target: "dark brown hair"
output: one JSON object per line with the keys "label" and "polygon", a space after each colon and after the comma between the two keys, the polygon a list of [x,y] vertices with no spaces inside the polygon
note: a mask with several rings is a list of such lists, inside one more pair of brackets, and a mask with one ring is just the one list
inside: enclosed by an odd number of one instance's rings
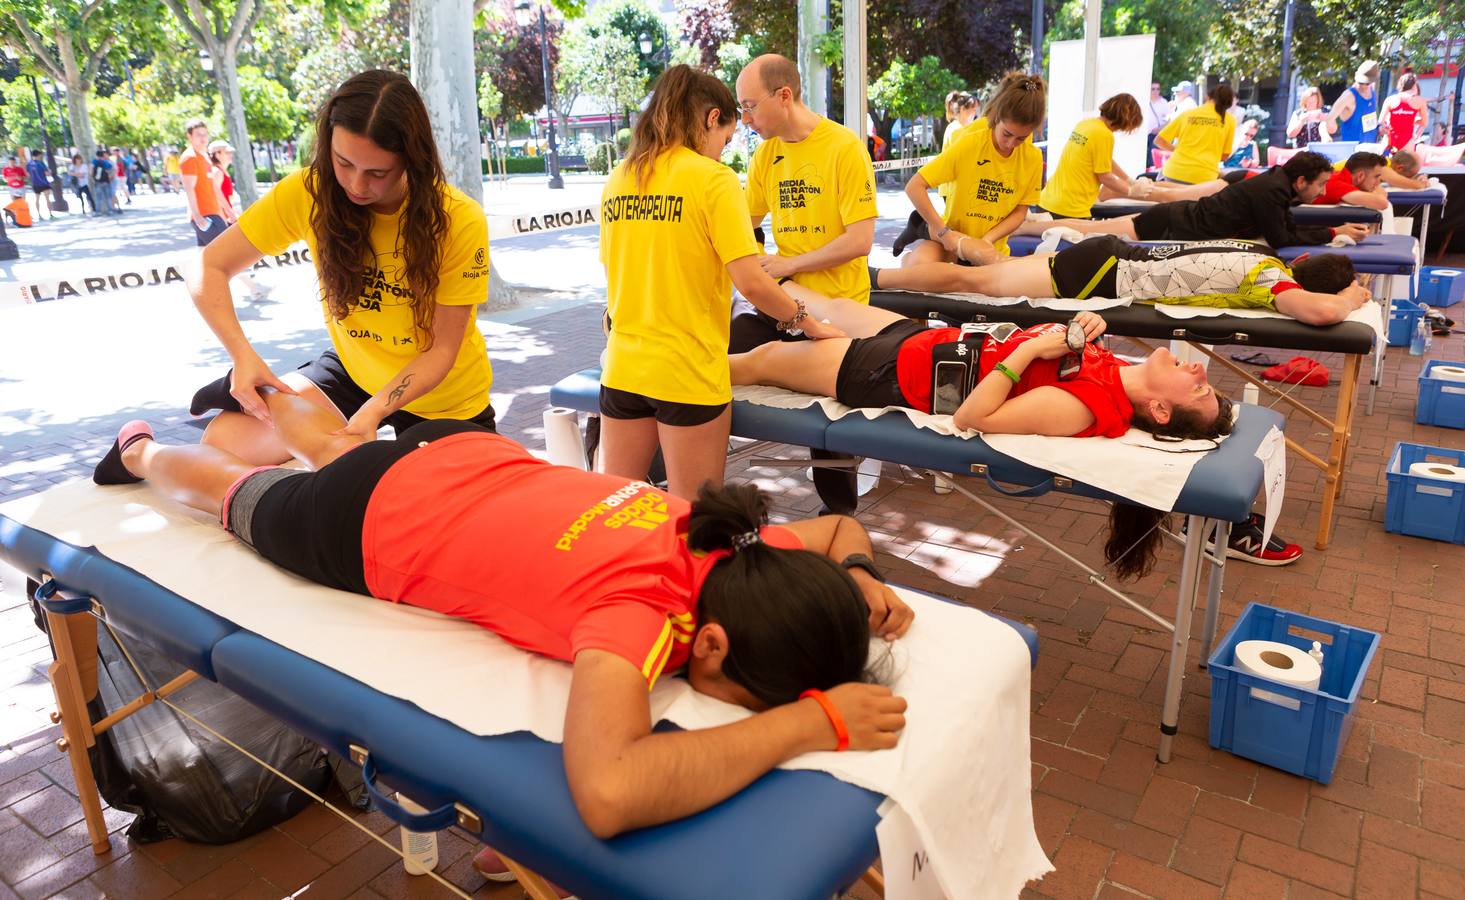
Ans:
{"label": "dark brown hair", "polygon": [[682,64],[669,67],[658,79],[651,97],[635,124],[630,150],[624,163],[634,175],[639,189],[644,189],[655,159],[672,147],[683,146],[695,150],[706,129],[706,117],[709,110],[717,109],[719,125],[726,125],[736,120],[737,105],[732,93],[720,79]]}
{"label": "dark brown hair", "polygon": [[1229,111],[1235,100],[1234,92],[1229,84],[1222,83],[1212,89],[1208,96],[1212,102],[1218,115],[1223,118]]}
{"label": "dark brown hair", "polygon": [[323,298],[332,316],[339,320],[350,314],[362,294],[364,269],[372,260],[370,241],[372,210],[351,201],[335,176],[331,137],[336,126],[366,138],[384,150],[401,156],[407,180],[406,198],[400,214],[399,245],[420,350],[431,348],[436,289],[439,285],[441,258],[450,224],[443,195],[444,174],[425,105],[407,76],[383,70],[371,70],[355,75],[342,84],[321,107],[317,115],[314,154],[304,181],[313,199],[310,227],[317,237],[316,261]]}
{"label": "dark brown hair", "polygon": [[[1111,509],[1109,536],[1104,547],[1105,557],[1119,578],[1126,580],[1145,576],[1153,568],[1162,536],[1159,528],[1167,518],[1166,513],[1151,508],[1116,502]],[[1233,425],[1233,403],[1217,392],[1218,411],[1215,418],[1207,420],[1190,407],[1174,405],[1169,421],[1163,424],[1156,422],[1136,409],[1132,421],[1133,425],[1149,432],[1158,439],[1172,441],[1199,439],[1216,439],[1231,432]]]}
{"label": "dark brown hair", "polygon": [[1339,293],[1353,283],[1356,277],[1356,272],[1353,262],[1348,256],[1337,253],[1322,253],[1315,255],[1309,255],[1291,265],[1292,274],[1299,285],[1305,290],[1321,293],[1334,294]]}
{"label": "dark brown hair", "polygon": [[1046,86],[1042,76],[1013,70],[1004,76],[996,93],[987,104],[986,118],[993,128],[1004,121],[1027,127],[1036,127],[1041,124],[1046,114]]}
{"label": "dark brown hair", "polygon": [[1105,100],[1099,108],[1100,116],[1107,121],[1113,131],[1129,133],[1143,124],[1143,115],[1136,99],[1128,93],[1119,93]]}

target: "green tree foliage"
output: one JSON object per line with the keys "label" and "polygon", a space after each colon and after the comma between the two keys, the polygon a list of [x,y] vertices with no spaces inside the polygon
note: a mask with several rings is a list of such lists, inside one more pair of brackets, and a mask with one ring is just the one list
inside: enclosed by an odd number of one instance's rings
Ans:
{"label": "green tree foliage", "polygon": [[[502,96],[502,115],[512,120],[527,114],[533,114],[544,106],[544,81],[537,13],[528,24],[520,27],[510,11],[499,10],[496,15],[485,15],[483,23],[475,30],[475,59],[477,71],[491,74]],[[558,19],[546,18],[546,33],[549,68],[552,80],[558,77],[561,54],[560,44],[566,27]],[[568,107],[558,104],[561,111]]]}
{"label": "green tree foliage", "polygon": [[676,10],[680,25],[681,41],[695,49],[697,54],[697,65],[706,70],[713,70],[718,65],[718,48],[734,39],[736,31],[726,0],[677,0]]}
{"label": "green tree foliage", "polygon": [[[1194,79],[1205,70],[1212,26],[1230,21],[1222,12],[1219,5],[1209,0],[1115,0],[1104,5],[1102,12],[1102,35],[1107,36],[1155,33],[1155,55],[1152,77],[1166,89],[1182,80]],[[1058,12],[1049,36],[1053,41],[1081,39],[1084,35],[1084,17],[1083,0],[1067,0]],[[1240,28],[1228,24],[1228,31],[1235,31],[1227,39],[1240,39]],[[1246,0],[1257,5],[1264,5],[1270,0]]]}
{"label": "green tree foliage", "polygon": [[[649,83],[663,71],[663,52],[671,38],[661,17],[645,0],[608,0],[595,6],[583,23],[585,31],[593,38],[613,31],[624,37],[627,45],[633,50],[642,76]],[[640,37],[645,34],[651,43],[650,53],[643,54],[640,47]]]}
{"label": "green tree foliage", "polygon": [[261,141],[284,141],[294,137],[306,123],[307,109],[292,98],[284,86],[263,74],[257,67],[241,66],[239,70],[240,85],[247,126],[252,137]]}
{"label": "green tree foliage", "polygon": [[647,78],[642,67],[639,51],[623,33],[613,30],[601,30],[596,34],[576,23],[566,38],[561,64],[561,78],[573,85],[584,95],[593,99],[611,114],[613,122],[616,117],[640,102],[647,90]]}
{"label": "green tree foliage", "polygon": [[[7,138],[2,154],[7,160],[14,146],[38,147],[44,144],[35,105],[34,96],[29,78],[21,77],[8,81],[0,80],[0,116],[0,124]],[[54,140],[58,136],[56,132],[57,123],[49,117],[46,123]]]}
{"label": "green tree foliage", "polygon": [[869,85],[869,99],[871,106],[883,113],[886,118],[914,119],[919,116],[940,114],[943,109],[945,96],[949,91],[962,89],[965,83],[961,76],[943,67],[939,59],[934,56],[924,56],[915,64],[896,61],[877,79]]}
{"label": "green tree foliage", "polygon": [[[111,146],[144,147],[159,144],[181,146],[185,140],[184,128],[189,119],[209,117],[202,96],[179,96],[165,103],[152,102],[136,103],[120,92],[107,97],[92,96],[89,101],[96,137],[101,144]],[[217,123],[212,123],[211,129],[218,128]]]}
{"label": "green tree foliage", "polygon": [[332,21],[317,7],[304,7],[296,27],[309,42],[301,45],[309,48],[295,65],[290,80],[297,87],[295,98],[312,114],[344,80],[361,71],[377,68],[407,73],[410,67],[408,36],[409,4],[404,0],[372,0],[363,6],[360,18],[350,20],[342,17]]}

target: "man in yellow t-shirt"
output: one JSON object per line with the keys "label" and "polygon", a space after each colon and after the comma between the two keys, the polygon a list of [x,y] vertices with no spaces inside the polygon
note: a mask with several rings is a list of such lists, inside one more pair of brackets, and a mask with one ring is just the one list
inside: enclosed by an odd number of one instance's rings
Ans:
{"label": "man in yellow t-shirt", "polygon": [[1155,147],[1161,150],[1173,149],[1173,153],[1165,162],[1162,171],[1166,179],[1189,184],[1197,184],[1217,178],[1221,161],[1231,154],[1236,126],[1235,118],[1228,112],[1218,112],[1215,102],[1209,102],[1181,114],[1166,125],[1156,136]]}
{"label": "man in yellow t-shirt", "polygon": [[[753,60],[737,78],[737,97],[743,108],[743,121],[763,138],[749,166],[746,188],[747,203],[755,229],[771,212],[776,254],[762,257],[759,263],[776,280],[788,279],[828,296],[840,296],[867,304],[869,295],[867,257],[873,242],[876,207],[873,168],[863,141],[851,131],[815,113],[802,103],[798,69],[789,59],[770,53]],[[769,323],[764,338],[770,341],[778,336]]]}
{"label": "man in yellow t-shirt", "polygon": [[[995,139],[989,120],[984,116],[967,125],[949,147],[919,170],[905,188],[917,210],[910,224],[895,245],[897,256],[914,239],[937,243],[935,251],[943,251],[948,232],[958,234],[954,256],[922,253],[920,244],[902,265],[933,261],[992,262],[1008,255],[1006,237],[1024,220],[1028,206],[1038,203],[1043,165],[1041,153],[1028,138],[1033,128],[1005,121],[998,125],[1003,130],[1002,140]],[[955,185],[944,215],[938,216],[928,194],[929,187],[949,182]],[[966,238],[987,240],[995,251],[987,250],[984,257]]]}

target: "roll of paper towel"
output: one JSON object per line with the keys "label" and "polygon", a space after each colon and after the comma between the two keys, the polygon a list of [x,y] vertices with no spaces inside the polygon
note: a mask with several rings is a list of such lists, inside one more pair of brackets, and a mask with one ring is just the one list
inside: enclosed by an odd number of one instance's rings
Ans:
{"label": "roll of paper towel", "polygon": [[1435,462],[1415,462],[1409,467],[1408,475],[1455,482],[1465,482],[1465,467]]}
{"label": "roll of paper towel", "polygon": [[544,411],[543,419],[547,456],[550,462],[557,465],[569,466],[585,470],[589,468],[585,455],[577,414],[574,410],[557,407]]}
{"label": "roll of paper towel", "polygon": [[1436,365],[1428,370],[1428,378],[1456,382],[1465,382],[1465,366],[1449,365]]}
{"label": "roll of paper towel", "polygon": [[[1292,645],[1267,640],[1251,640],[1238,643],[1235,652],[1235,665],[1245,672],[1293,687],[1311,690],[1317,690],[1321,676],[1321,665],[1305,651]],[[1293,710],[1299,709],[1301,704],[1297,700],[1258,688],[1252,688],[1252,698],[1263,700]]]}

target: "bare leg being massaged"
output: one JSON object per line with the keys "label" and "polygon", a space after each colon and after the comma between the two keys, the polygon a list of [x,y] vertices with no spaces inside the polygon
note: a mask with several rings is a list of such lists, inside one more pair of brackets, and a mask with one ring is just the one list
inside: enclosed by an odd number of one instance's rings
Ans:
{"label": "bare leg being massaged", "polygon": [[[1139,246],[1115,236],[1094,236],[1055,253],[1020,257],[987,266],[973,267],[937,262],[899,268],[870,269],[874,288],[934,292],[969,292],[994,297],[1067,298],[1123,298],[1207,307],[1272,309],[1311,325],[1330,325],[1341,321],[1371,298],[1369,291],[1358,283],[1351,259],[1339,253],[1306,254],[1289,264],[1270,254],[1267,247],[1246,241],[1226,240]],[[1173,296],[1176,285],[1196,285],[1191,296]]]}
{"label": "bare leg being massaged", "polygon": [[[752,486],[706,489],[691,503],[634,480],[549,465],[510,440],[471,423],[439,419],[407,428],[397,441],[370,441],[337,432],[340,419],[298,396],[264,390],[272,424],[289,450],[319,468],[314,472],[255,466],[216,446],[163,446],[143,421],[127,424],[93,476],[100,485],[148,481],[158,492],[221,517],[225,527],[266,559],[318,583],[462,617],[488,628],[516,646],[574,664],[564,732],[564,761],[572,797],[591,832],[602,837],[691,815],[721,802],[788,758],[816,750],[893,748],[904,725],[905,701],[872,681],[871,634],[893,640],[908,629],[913,613],[880,579],[866,532],[852,518],[833,516],[767,527],[768,499]],[[712,729],[653,734],[647,690],[662,673],[684,668],[693,689],[757,712],[743,721]]]}
{"label": "bare leg being massaged", "polygon": [[[967,339],[979,343],[962,358],[975,359],[975,382],[964,398],[942,396],[955,407],[953,425],[986,433],[1120,437],[1133,425],[1164,440],[1215,439],[1230,432],[1233,422],[1232,404],[1210,386],[1204,366],[1182,362],[1161,346],[1140,364],[1131,364],[1095,344],[1107,325],[1099,314],[1081,311],[1073,320],[1082,328],[1084,341],[1081,351],[1069,346],[1066,326],[1056,323],[1019,330],[1004,339],[977,336]],[[933,396],[949,389],[932,375],[941,349],[963,339],[959,328],[931,328],[893,312],[841,299],[829,299],[800,286],[793,286],[811,316],[826,319],[852,337],[814,342],[765,344],[749,352],[729,357],[734,385],[763,384],[833,398],[849,406],[869,408],[905,407],[931,413]],[[1122,578],[1144,574],[1152,564],[1159,539],[1160,512],[1116,503],[1106,555]],[[1262,549],[1247,556],[1251,561],[1273,565],[1294,561],[1302,551],[1277,539],[1269,557]],[[983,269],[962,269],[969,276],[1019,266],[1023,259]],[[928,267],[888,271],[908,276]]]}

